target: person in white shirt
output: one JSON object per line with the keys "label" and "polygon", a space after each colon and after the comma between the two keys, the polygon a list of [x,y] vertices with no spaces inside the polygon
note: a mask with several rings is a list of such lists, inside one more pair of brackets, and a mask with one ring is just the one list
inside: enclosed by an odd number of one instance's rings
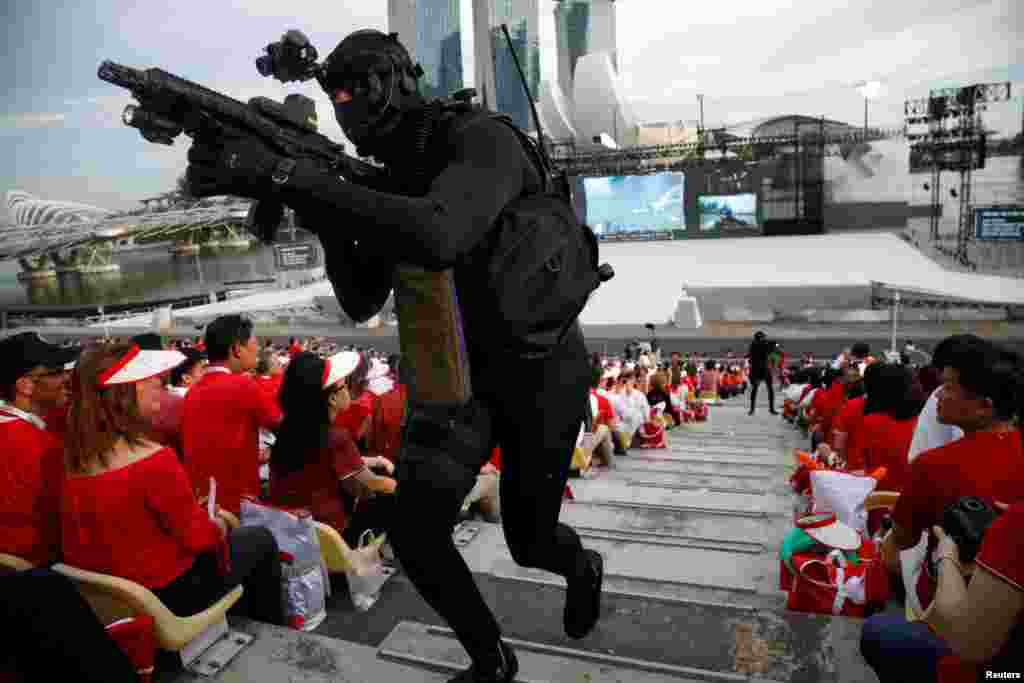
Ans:
{"label": "person in white shirt", "polygon": [[[953,425],[942,424],[938,421],[937,408],[943,389],[941,385],[933,391],[926,402],[918,419],[908,454],[908,462],[912,463],[921,453],[947,444],[963,437],[962,429]],[[936,348],[932,358],[932,365],[941,372],[953,350],[964,343],[973,344],[981,341],[979,337],[972,335],[953,335],[943,340]]]}

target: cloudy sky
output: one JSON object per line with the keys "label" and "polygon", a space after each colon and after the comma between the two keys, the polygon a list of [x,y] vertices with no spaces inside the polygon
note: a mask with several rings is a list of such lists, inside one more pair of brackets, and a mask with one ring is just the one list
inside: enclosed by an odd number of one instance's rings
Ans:
{"label": "cloudy sky", "polygon": [[[697,117],[696,94],[705,95],[705,116],[709,125],[738,122],[765,115],[800,113],[860,122],[864,103],[854,84],[867,79],[882,83],[880,98],[871,104],[871,124],[900,126],[904,97],[925,95],[929,87],[995,80],[1019,82],[1014,103],[992,112],[986,122],[1004,132],[1019,131],[1024,98],[1024,3],[1016,0],[737,0],[722,3],[670,0],[617,0],[619,67],[623,86],[640,120],[691,120]],[[301,28],[325,54],[347,33],[358,28],[387,28],[386,0],[146,0],[108,0],[76,3],[38,0],[8,4],[4,43],[8,67],[0,72],[4,100],[0,109],[0,193],[15,187],[47,198],[80,201],[111,208],[132,208],[139,199],[170,189],[185,167],[186,137],[170,148],[146,143],[118,120],[129,96],[95,77],[100,60],[110,59],[141,68],[157,66],[245,101],[256,94],[280,99],[297,90],[317,99],[323,132],[340,139],[326,98],[315,85],[284,85],[259,77],[252,63],[261,48],[289,27]],[[550,0],[541,0],[542,67],[549,75],[553,69]]]}

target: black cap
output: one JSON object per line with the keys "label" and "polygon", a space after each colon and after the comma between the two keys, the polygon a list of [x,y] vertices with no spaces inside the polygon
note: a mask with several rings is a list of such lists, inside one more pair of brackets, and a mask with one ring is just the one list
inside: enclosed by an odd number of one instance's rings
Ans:
{"label": "black cap", "polygon": [[7,386],[15,382],[34,368],[41,366],[48,368],[62,368],[77,358],[80,349],[72,347],[63,347],[48,342],[35,332],[23,332],[0,339],[0,385]]}

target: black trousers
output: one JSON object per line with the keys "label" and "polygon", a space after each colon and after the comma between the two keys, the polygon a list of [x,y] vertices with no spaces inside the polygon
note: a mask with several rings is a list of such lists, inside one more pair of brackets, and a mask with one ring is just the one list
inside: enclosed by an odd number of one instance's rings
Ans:
{"label": "black trousers", "polygon": [[216,558],[211,552],[199,555],[191,568],[167,585],[152,592],[177,616],[190,616],[206,609],[240,583],[244,588],[243,596],[231,611],[258,621],[279,625],[284,625],[281,584],[282,577],[278,545],[270,531],[262,527],[242,527],[230,531],[228,542],[232,573],[226,577],[221,576],[218,570]]}
{"label": "black trousers", "polygon": [[69,579],[51,570],[39,568],[0,577],[0,623],[6,624],[6,636],[0,639],[0,670],[12,667],[24,681],[80,681],[90,683],[129,683],[137,680],[135,668],[129,658],[107,634],[103,626]]}
{"label": "black trousers", "polygon": [[416,430],[411,408],[397,467],[396,517],[389,537],[402,567],[427,603],[448,623],[475,663],[485,665],[497,655],[500,628],[476,586],[471,572],[451,539],[462,500],[474,484],[478,469],[486,462],[495,443],[501,447],[500,495],[502,522],[511,557],[522,566],[540,568],[568,578],[583,574],[587,562],[578,534],[558,520],[573,450],[588,403],[590,371],[582,335],[576,332],[554,356],[543,360],[494,363],[491,383],[475,379],[471,419],[478,436],[430,437],[429,430]]}
{"label": "black trousers", "polygon": [[751,389],[751,395],[750,410],[753,412],[756,406],[756,402],[759,385],[762,381],[766,384],[768,393],[770,409],[774,412],[774,394],[772,378],[770,374],[764,375],[751,375],[750,379]]}

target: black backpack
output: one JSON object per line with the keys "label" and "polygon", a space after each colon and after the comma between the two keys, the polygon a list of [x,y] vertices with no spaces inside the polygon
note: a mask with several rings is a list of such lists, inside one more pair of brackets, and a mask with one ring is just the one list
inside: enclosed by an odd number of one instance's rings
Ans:
{"label": "black backpack", "polygon": [[459,129],[485,117],[503,122],[514,130],[528,156],[534,163],[542,180],[541,191],[523,194],[504,207],[482,248],[488,252],[480,259],[486,263],[486,273],[481,273],[487,302],[487,324],[473,327],[487,332],[489,344],[502,352],[529,359],[545,358],[558,348],[584,308],[590,296],[601,284],[615,276],[612,266],[598,263],[598,241],[592,229],[577,218],[566,177],[552,171],[536,142],[516,126],[507,115],[480,111],[479,115],[460,122]]}

